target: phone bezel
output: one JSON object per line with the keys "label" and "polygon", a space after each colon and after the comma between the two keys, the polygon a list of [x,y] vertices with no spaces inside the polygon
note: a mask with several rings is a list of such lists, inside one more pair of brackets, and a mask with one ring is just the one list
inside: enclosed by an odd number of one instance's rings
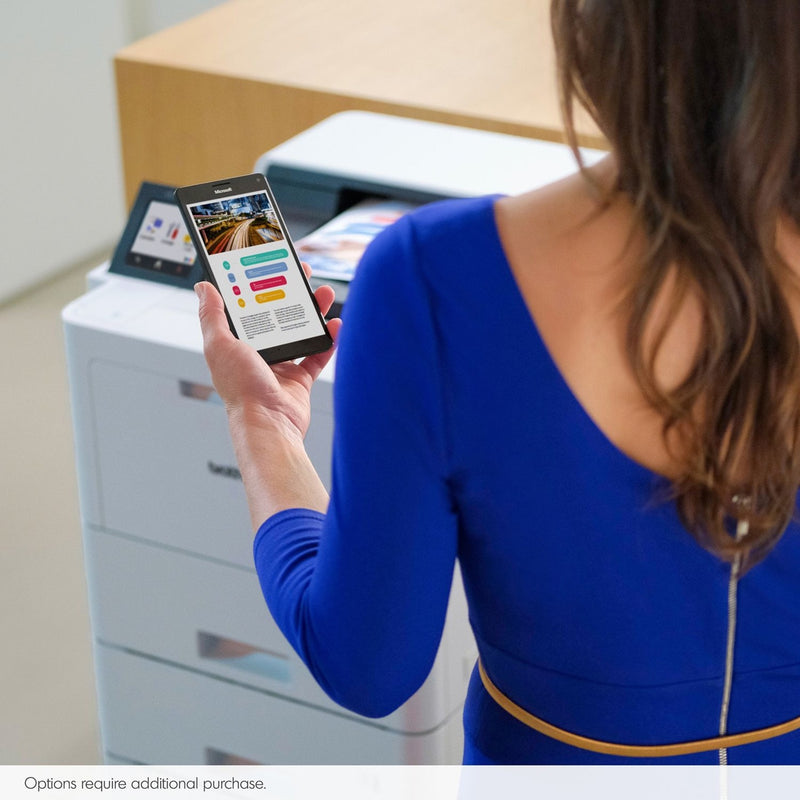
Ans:
{"label": "phone bezel", "polygon": [[[197,251],[204,275],[219,291],[219,286],[213,273],[203,244],[199,237],[188,207],[205,201],[210,202],[219,199],[214,193],[214,189],[230,186],[234,195],[265,191],[276,215],[282,233],[295,261],[316,313],[324,331],[321,335],[295,341],[256,351],[269,364],[292,360],[326,351],[334,344],[311,287],[303,269],[282,214],[267,180],[260,172],[241,176],[182,187],[175,190],[175,197],[187,228]],[[224,294],[220,291],[230,331],[238,338]]]}

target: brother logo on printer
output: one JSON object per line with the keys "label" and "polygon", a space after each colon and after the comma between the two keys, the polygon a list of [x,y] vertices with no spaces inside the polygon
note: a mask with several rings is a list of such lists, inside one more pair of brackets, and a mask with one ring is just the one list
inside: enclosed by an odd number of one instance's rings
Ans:
{"label": "brother logo on printer", "polygon": [[239,480],[242,480],[241,473],[236,467],[232,466],[217,464],[209,460],[207,463],[208,470],[214,475],[218,475]]}

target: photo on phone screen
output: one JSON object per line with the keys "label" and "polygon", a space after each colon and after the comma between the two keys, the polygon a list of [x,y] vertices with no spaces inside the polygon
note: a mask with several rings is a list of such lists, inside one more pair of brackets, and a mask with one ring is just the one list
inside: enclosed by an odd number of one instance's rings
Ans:
{"label": "photo on phone screen", "polygon": [[237,336],[258,350],[268,362],[297,358],[327,349],[332,343],[272,195],[262,174],[178,189],[176,193],[191,233],[207,270],[222,295],[232,328]]}

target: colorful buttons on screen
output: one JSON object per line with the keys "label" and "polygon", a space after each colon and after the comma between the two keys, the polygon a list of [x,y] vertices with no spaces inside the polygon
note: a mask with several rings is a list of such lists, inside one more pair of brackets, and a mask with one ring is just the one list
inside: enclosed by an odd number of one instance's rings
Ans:
{"label": "colorful buttons on screen", "polygon": [[229,272],[227,276],[230,283],[234,283],[236,282],[236,278],[234,274]]}
{"label": "colorful buttons on screen", "polygon": [[269,278],[258,281],[254,281],[250,283],[250,288],[255,292],[261,291],[265,289],[273,288],[279,286],[287,285],[287,279],[283,276],[276,276],[278,277]]}
{"label": "colorful buttons on screen", "polygon": [[235,285],[232,289],[233,293],[238,296],[241,295],[241,290],[239,286]]}
{"label": "colorful buttons on screen", "polygon": [[223,262],[223,267],[227,270],[229,270],[231,267],[231,263],[226,260],[224,261]]}
{"label": "colorful buttons on screen", "polygon": [[276,264],[257,267],[245,270],[245,274],[248,279],[253,279],[282,272],[286,272],[288,268],[287,262],[281,262]]}
{"label": "colorful buttons on screen", "polygon": [[240,298],[238,301],[238,305],[243,308],[244,308],[246,304],[244,299]]}
{"label": "colorful buttons on screen", "polygon": [[240,259],[240,263],[245,266],[267,262],[288,257],[289,253],[286,249],[279,249],[277,250],[269,251],[243,257]]}
{"label": "colorful buttons on screen", "polygon": [[274,290],[276,291],[267,292],[255,295],[255,298],[258,303],[265,303],[285,298],[287,294],[282,290]]}

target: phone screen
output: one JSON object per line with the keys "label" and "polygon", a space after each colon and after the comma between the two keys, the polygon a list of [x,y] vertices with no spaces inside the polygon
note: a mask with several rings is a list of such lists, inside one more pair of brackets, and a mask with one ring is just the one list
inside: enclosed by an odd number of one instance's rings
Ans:
{"label": "phone screen", "polygon": [[264,189],[186,205],[208,259],[208,266],[223,297],[232,324],[239,338],[260,351],[326,335],[326,331],[306,284],[301,267],[285,234],[269,195]]}

